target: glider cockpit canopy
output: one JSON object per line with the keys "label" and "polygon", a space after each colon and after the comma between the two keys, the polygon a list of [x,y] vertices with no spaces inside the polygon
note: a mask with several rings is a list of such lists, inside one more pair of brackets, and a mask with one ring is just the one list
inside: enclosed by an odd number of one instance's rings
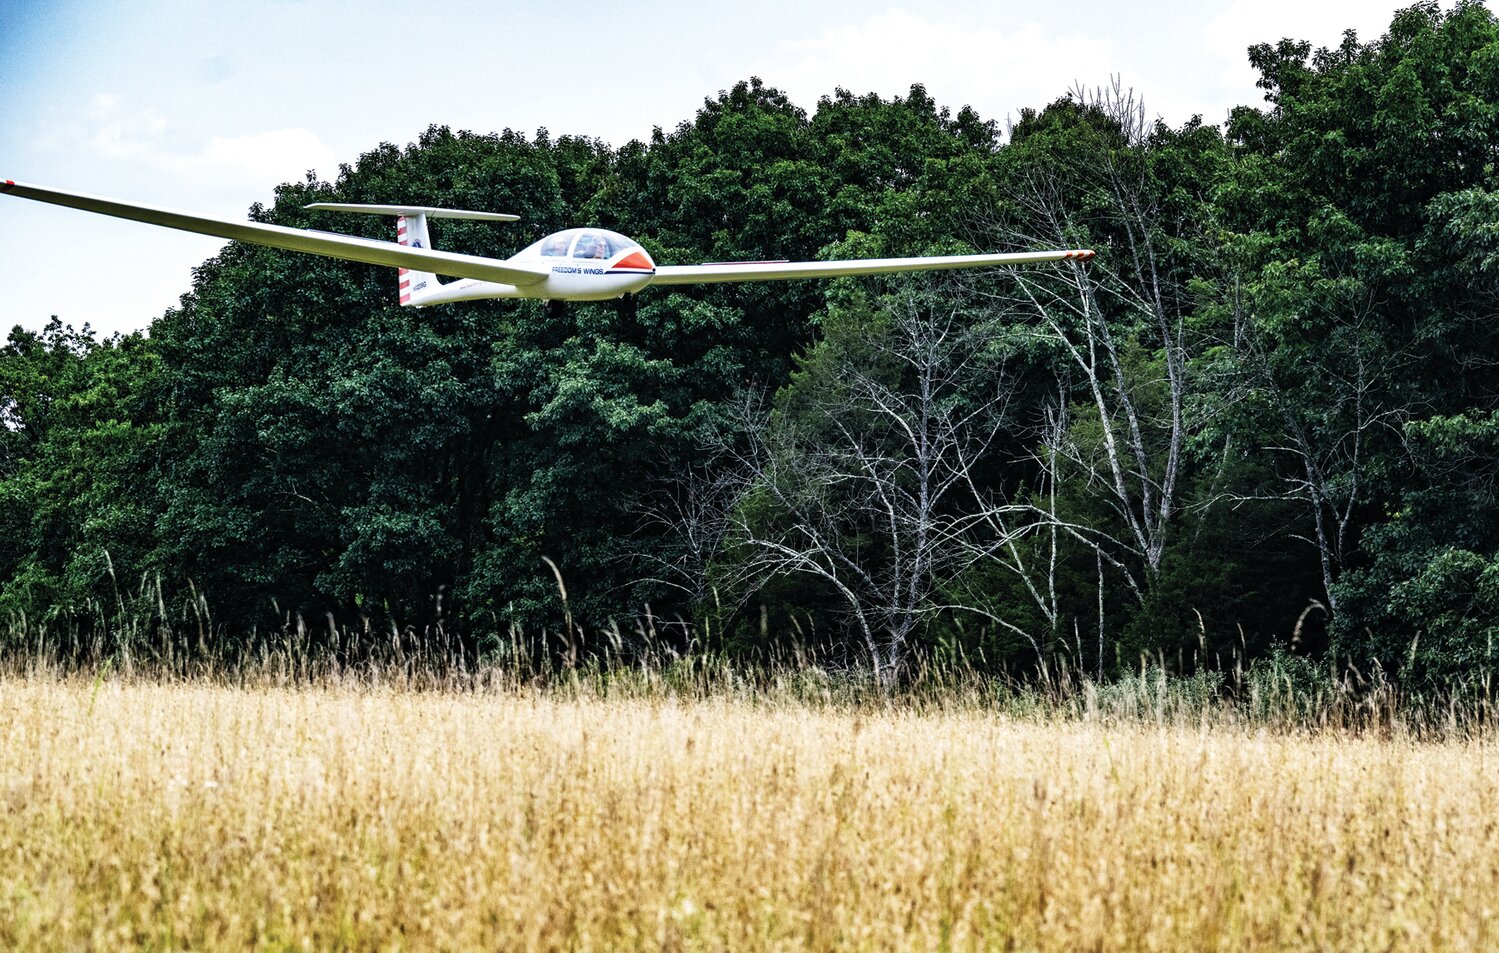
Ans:
{"label": "glider cockpit canopy", "polygon": [[517,257],[544,257],[555,258],[566,257],[586,259],[609,259],[622,252],[640,247],[636,242],[616,232],[597,228],[574,228],[554,233],[527,247]]}

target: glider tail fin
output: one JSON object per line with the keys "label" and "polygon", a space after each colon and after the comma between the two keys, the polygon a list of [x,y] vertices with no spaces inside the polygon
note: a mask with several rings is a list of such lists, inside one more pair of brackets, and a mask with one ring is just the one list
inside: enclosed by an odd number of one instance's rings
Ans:
{"label": "glider tail fin", "polygon": [[[420,305],[421,300],[439,287],[440,283],[435,274],[401,268],[398,272],[399,300],[402,306]],[[432,249],[428,230],[426,213],[409,214],[397,217],[397,240],[399,244],[415,248]]]}
{"label": "glider tail fin", "polygon": [[[316,210],[397,216],[397,242],[403,246],[431,250],[432,246],[428,231],[428,218],[440,218],[500,222],[518,222],[519,217],[512,214],[418,206],[336,203],[313,203],[304,207]],[[420,306],[442,286],[435,274],[400,268],[398,277],[400,302],[403,306]]]}

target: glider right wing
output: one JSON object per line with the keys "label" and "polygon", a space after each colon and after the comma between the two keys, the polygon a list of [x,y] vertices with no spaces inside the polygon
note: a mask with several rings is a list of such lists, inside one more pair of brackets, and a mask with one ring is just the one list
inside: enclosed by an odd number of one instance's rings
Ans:
{"label": "glider right wing", "polygon": [[916,271],[945,270],[1070,260],[1085,261],[1094,258],[1094,251],[1087,249],[947,256],[790,262],[726,262],[700,265],[658,266],[651,285],[741,282],[862,275]]}

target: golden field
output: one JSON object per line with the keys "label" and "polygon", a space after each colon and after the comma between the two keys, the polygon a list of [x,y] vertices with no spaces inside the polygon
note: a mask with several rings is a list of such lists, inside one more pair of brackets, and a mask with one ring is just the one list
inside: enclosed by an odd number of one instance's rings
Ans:
{"label": "golden field", "polygon": [[0,677],[0,947],[8,949],[579,949],[1470,950],[1499,947],[1499,762],[1487,741],[1438,742],[1120,722],[1016,720],[974,708],[942,713],[897,707],[828,708],[725,700],[572,700],[554,692],[441,693],[350,686],[301,689]]}

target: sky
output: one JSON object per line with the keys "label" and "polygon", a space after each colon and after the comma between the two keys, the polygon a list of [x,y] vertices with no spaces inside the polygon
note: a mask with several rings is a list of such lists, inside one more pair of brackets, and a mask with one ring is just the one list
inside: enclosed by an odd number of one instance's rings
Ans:
{"label": "sky", "polygon": [[[382,142],[409,144],[431,123],[488,133],[506,128],[599,137],[616,146],[690,119],[706,97],[756,75],[810,111],[837,87],[894,97],[921,82],[939,104],[1004,122],[1026,107],[1040,108],[1073,88],[1120,82],[1143,98],[1148,112],[1176,125],[1196,114],[1218,124],[1234,105],[1263,103],[1245,52],[1251,44],[1291,37],[1334,46],[1351,27],[1366,41],[1383,35],[1398,4],[1382,0],[1111,0],[1042,4],[1009,0],[926,0],[915,2],[768,0],[742,4],[639,0],[624,7],[586,2],[319,0],[5,0],[0,5],[0,178],[240,219],[254,202],[270,203],[276,185],[314,172],[324,180]],[[52,315],[106,334],[143,329],[191,287],[192,269],[223,246],[216,239],[0,196],[0,329],[43,326]],[[516,226],[516,249],[539,237]]]}

